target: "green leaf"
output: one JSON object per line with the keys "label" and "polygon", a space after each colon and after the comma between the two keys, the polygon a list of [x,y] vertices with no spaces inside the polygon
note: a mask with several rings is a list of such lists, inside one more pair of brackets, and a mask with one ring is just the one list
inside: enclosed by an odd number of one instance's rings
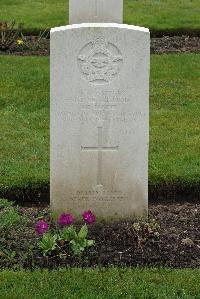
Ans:
{"label": "green leaf", "polygon": [[71,248],[73,252],[75,255],[79,255],[81,252],[79,244],[76,244],[76,242],[69,242],[72,244]]}
{"label": "green leaf", "polygon": [[70,227],[64,228],[61,232],[60,230],[59,236],[59,240],[70,241],[73,239],[77,238],[77,234],[75,228],[72,226],[68,226]]}
{"label": "green leaf", "polygon": [[68,235],[70,240],[77,237],[77,234],[75,228],[73,226],[69,226],[68,229]]}
{"label": "green leaf", "polygon": [[95,243],[95,241],[93,240],[87,240],[87,247],[90,247],[94,245]]}
{"label": "green leaf", "polygon": [[78,237],[82,239],[86,239],[88,232],[88,230],[87,225],[86,225],[82,226],[82,227],[79,232],[78,235]]}
{"label": "green leaf", "polygon": [[49,233],[47,233],[43,235],[42,239],[39,243],[39,247],[43,253],[43,255],[47,255],[45,254],[50,253],[57,247],[57,243],[56,242],[58,237],[56,236],[58,235],[52,235]]}
{"label": "green leaf", "polygon": [[76,244],[75,240],[71,240],[70,243],[71,244],[75,246],[76,246]]}

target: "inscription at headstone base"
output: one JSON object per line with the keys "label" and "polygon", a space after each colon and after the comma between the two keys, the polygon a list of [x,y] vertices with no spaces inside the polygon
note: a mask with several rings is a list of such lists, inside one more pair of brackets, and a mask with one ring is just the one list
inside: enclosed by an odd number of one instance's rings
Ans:
{"label": "inscription at headstone base", "polygon": [[91,209],[97,216],[106,218],[141,216],[147,213],[148,197],[148,159],[149,115],[148,101],[149,93],[149,29],[128,25],[119,24],[93,23],[91,24],[79,24],[60,27],[51,30],[51,207],[54,211],[78,213]]}

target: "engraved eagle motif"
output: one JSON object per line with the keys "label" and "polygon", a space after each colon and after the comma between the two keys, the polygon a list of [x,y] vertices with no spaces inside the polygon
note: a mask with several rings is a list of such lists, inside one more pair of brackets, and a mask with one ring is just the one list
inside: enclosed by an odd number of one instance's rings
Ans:
{"label": "engraved eagle motif", "polygon": [[90,44],[86,45],[87,49],[86,53],[81,53],[78,57],[80,64],[81,71],[89,82],[101,81],[103,83],[109,82],[115,75],[119,72],[122,61],[122,56],[119,50],[115,46],[110,43],[106,42],[104,38],[98,38],[91,42]]}

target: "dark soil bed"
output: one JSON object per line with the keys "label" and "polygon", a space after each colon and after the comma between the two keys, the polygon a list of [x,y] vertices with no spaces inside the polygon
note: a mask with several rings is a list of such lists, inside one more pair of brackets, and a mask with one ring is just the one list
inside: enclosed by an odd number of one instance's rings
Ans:
{"label": "dark soil bed", "polygon": [[[186,36],[162,36],[164,37],[151,38],[151,53],[153,54],[174,53],[178,53],[191,52],[196,53],[200,52],[200,37]],[[39,45],[39,49],[33,48],[36,43],[37,36],[27,36],[30,45],[29,49],[23,46],[18,46],[17,44],[13,44],[8,50],[2,51],[0,49],[0,54],[9,54],[25,56],[32,55],[45,56],[49,55],[50,50],[49,39],[42,39]]]}
{"label": "dark soil bed", "polygon": [[160,38],[152,38],[151,41],[151,53],[154,54],[173,53],[178,53],[191,52],[196,53],[200,52],[200,37],[179,36],[174,36],[172,37],[166,36],[164,36]]}
{"label": "dark soil bed", "polygon": [[121,266],[147,266],[183,268],[188,267],[200,267],[200,203],[189,203],[182,203],[150,204],[149,213],[150,219],[154,219],[160,226],[160,230],[154,235],[149,234],[146,239],[139,239],[133,229],[133,222],[115,222],[108,224],[97,222],[89,227],[89,238],[95,240],[96,245],[88,249],[81,258],[74,257],[67,247],[64,250],[66,254],[62,259],[57,255],[53,254],[47,258],[42,256],[37,246],[38,240],[34,230],[36,219],[41,216],[48,220],[49,208],[30,207],[22,208],[20,213],[24,216],[27,216],[28,222],[26,226],[19,225],[9,231],[6,235],[1,232],[0,239],[1,248],[5,248],[9,252],[15,252],[14,257],[8,255],[6,258],[0,253],[0,268],[16,268],[20,267],[32,269],[38,267],[53,269],[60,267],[83,266],[106,266],[114,265]]}

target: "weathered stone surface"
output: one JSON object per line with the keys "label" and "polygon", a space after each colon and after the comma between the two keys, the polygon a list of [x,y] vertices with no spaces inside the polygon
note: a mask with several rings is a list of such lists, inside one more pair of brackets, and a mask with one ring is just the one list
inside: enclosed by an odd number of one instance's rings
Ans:
{"label": "weathered stone surface", "polygon": [[90,209],[98,215],[105,218],[114,217],[131,217],[135,215],[140,216],[147,212],[148,198],[148,151],[149,129],[149,51],[150,45],[148,29],[133,26],[114,24],[80,24],[51,29],[51,206],[54,211],[80,213],[84,210]]}
{"label": "weathered stone surface", "polygon": [[69,5],[69,24],[90,23],[122,23],[123,21],[123,0],[70,0]]}

